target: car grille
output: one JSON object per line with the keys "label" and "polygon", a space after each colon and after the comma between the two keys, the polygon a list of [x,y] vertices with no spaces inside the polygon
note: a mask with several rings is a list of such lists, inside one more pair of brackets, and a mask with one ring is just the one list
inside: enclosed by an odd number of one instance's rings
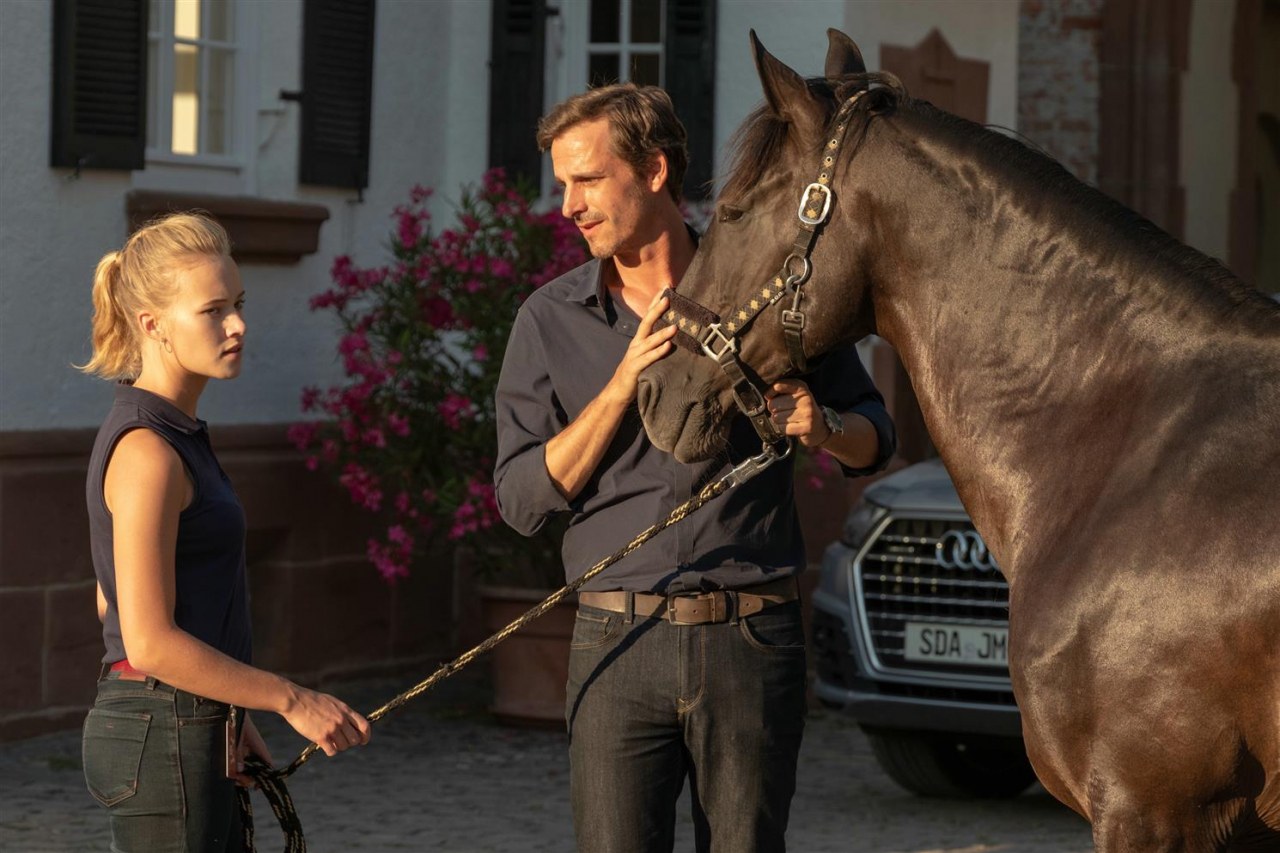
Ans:
{"label": "car grille", "polygon": [[855,579],[865,611],[866,621],[874,654],[882,668],[996,675],[1001,671],[966,665],[907,661],[904,656],[906,622],[926,622],[1008,628],[1008,585],[998,570],[943,567],[937,557],[938,544],[949,531],[973,532],[973,525],[966,519],[895,518],[885,525],[855,564]]}

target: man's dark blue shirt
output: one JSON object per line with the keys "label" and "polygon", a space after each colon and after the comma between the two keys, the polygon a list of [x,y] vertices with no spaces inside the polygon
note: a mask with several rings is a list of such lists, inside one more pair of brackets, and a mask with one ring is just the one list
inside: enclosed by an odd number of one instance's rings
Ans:
{"label": "man's dark blue shirt", "polygon": [[[497,390],[498,455],[494,477],[499,508],[508,525],[531,536],[556,512],[572,513],[562,550],[567,580],[571,580],[657,522],[735,464],[760,452],[760,441],[745,417],[735,418],[724,454],[712,460],[686,466],[650,444],[633,403],[589,481],[571,501],[563,498],[551,479],[545,463],[545,443],[565,428],[598,395],[612,377],[639,325],[639,318],[604,287],[600,260],[592,260],[540,288],[521,307],[508,343]],[[710,502],[589,582],[584,589],[669,592],[744,587],[798,573],[806,564],[794,500],[792,457]],[[865,416],[874,426],[880,442],[876,464],[863,470],[845,469],[846,476],[871,473],[883,467],[895,450],[895,431],[882,401],[852,347],[832,353],[806,380],[819,404]]]}

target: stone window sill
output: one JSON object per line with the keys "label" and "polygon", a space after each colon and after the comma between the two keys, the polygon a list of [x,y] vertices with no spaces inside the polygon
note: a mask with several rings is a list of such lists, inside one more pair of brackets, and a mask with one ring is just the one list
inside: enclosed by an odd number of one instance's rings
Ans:
{"label": "stone window sill", "polygon": [[239,262],[278,264],[291,264],[317,251],[321,224],[329,218],[329,211],[324,205],[268,200],[244,196],[228,196],[144,190],[133,190],[126,194],[126,211],[131,233],[155,217],[173,212],[199,210],[209,214],[226,228],[231,241],[233,257]]}

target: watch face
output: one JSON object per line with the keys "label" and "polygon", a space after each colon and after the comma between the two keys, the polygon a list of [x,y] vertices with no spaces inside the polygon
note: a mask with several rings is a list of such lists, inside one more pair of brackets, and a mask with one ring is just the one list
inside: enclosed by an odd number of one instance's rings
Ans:
{"label": "watch face", "polygon": [[838,414],[832,409],[828,407],[822,407],[822,411],[825,422],[831,432],[837,434],[843,434],[843,424],[841,419]]}

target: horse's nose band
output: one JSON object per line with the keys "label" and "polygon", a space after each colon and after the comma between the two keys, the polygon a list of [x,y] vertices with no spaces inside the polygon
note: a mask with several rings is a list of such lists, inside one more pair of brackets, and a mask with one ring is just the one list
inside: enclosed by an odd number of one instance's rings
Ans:
{"label": "horse's nose band", "polygon": [[709,356],[728,376],[734,399],[766,445],[783,441],[786,436],[772,423],[762,388],[748,377],[739,356],[738,338],[744,334],[747,326],[767,308],[778,302],[789,290],[792,294],[791,307],[781,310],[781,324],[791,363],[797,373],[808,373],[809,366],[804,353],[803,340],[806,318],[801,306],[803,284],[808,281],[812,270],[810,257],[820,227],[829,219],[834,198],[831,182],[832,172],[854,107],[867,90],[863,89],[843,103],[835,119],[831,137],[826,144],[817,180],[803,188],[797,212],[800,226],[791,250],[778,273],[748,300],[723,318],[696,302],[668,288],[669,311],[655,324],[655,330],[674,324],[678,330],[673,342],[697,355]]}

